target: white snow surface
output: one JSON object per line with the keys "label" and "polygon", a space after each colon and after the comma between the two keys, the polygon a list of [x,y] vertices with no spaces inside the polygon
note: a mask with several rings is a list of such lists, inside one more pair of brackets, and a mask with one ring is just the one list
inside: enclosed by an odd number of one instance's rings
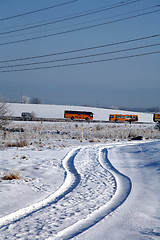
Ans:
{"label": "white snow surface", "polygon": [[[160,190],[159,186],[160,174],[160,140],[155,141],[125,142],[117,142],[102,144],[95,144],[83,145],[76,147],[63,149],[39,151],[29,150],[27,146],[20,150],[13,148],[2,150],[0,159],[1,171],[12,167],[24,177],[20,180],[2,181],[0,191],[1,210],[0,227],[1,239],[106,239],[159,239],[160,233],[160,209],[159,205],[160,197]],[[22,158],[23,155],[27,155],[27,160]]]}
{"label": "white snow surface", "polygon": [[134,114],[138,115],[139,121],[140,122],[153,122],[153,114],[149,113],[135,112],[118,110],[99,108],[90,107],[76,106],[58,105],[30,104],[9,103],[8,105],[9,109],[13,116],[18,116],[20,117],[22,112],[32,112],[34,113],[36,117],[51,118],[64,118],[64,111],[67,110],[86,111],[90,111],[94,113],[94,120],[109,121],[109,115],[112,114]]}
{"label": "white snow surface", "polygon": [[[109,140],[105,141],[90,142],[89,140],[78,140],[67,135],[63,139],[60,134],[56,137],[48,140],[49,145],[39,139],[35,139],[36,144],[29,145],[22,147],[3,147],[0,151],[0,239],[5,240],[15,240],[19,239],[31,240],[35,239],[44,240],[60,240],[67,239],[90,240],[156,240],[160,239],[160,189],[159,185],[160,179],[160,140],[151,140],[133,141],[121,140],[113,141]],[[46,117],[61,117],[60,110],[66,109],[66,106],[55,108],[54,116],[48,113],[52,112],[49,105],[46,114],[42,105],[36,105],[37,113],[41,111]],[[10,180],[2,180],[6,172],[13,172],[21,177],[20,179]],[[21,110],[22,104],[17,105],[13,104],[16,115],[22,111],[27,111],[31,112],[31,105],[24,105],[29,108]],[[103,109],[95,109],[94,115],[103,118],[106,114],[107,110]],[[70,125],[66,123],[65,127],[74,132]],[[141,118],[147,120],[145,113]],[[33,123],[24,122],[24,126]],[[123,131],[127,131],[125,127]],[[134,123],[132,128],[135,128]]]}

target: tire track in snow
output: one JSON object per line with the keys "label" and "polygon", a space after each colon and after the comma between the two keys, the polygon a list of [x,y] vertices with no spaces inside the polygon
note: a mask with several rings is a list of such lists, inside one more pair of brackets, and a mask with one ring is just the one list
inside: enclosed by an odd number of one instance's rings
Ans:
{"label": "tire track in snow", "polygon": [[94,225],[101,220],[106,216],[113,211],[118,207],[125,201],[129,194],[131,190],[131,182],[129,178],[121,173],[113,167],[109,160],[108,159],[108,150],[105,148],[100,148],[99,151],[99,161],[102,167],[109,171],[111,173],[112,173],[116,180],[117,186],[117,188],[115,194],[109,202],[93,212],[84,219],[82,219],[65,229],[57,233],[56,237],[52,237],[48,238],[48,240],[52,240],[52,239],[56,240],[61,239],[61,240],[70,239],[76,236]]}
{"label": "tire track in snow", "polygon": [[62,186],[55,192],[43,200],[39,202],[28,206],[29,207],[22,208],[16,211],[1,218],[0,219],[0,228],[1,228],[14,222],[21,220],[21,219],[30,215],[33,213],[38,211],[53,203],[55,203],[57,202],[70,192],[79,184],[80,180],[80,176],[74,166],[74,159],[76,155],[77,155],[81,148],[77,148],[72,150],[64,157],[62,164],[64,168],[66,173],[65,180]]}

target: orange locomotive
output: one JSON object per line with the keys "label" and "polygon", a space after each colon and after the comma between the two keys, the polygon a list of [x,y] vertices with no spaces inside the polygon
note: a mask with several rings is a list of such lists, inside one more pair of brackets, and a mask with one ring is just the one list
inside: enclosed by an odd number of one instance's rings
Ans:
{"label": "orange locomotive", "polygon": [[120,122],[127,122],[138,121],[138,115],[134,115],[126,114],[127,115],[119,114],[110,114],[109,121]]}
{"label": "orange locomotive", "polygon": [[78,111],[66,110],[64,113],[64,118],[68,118],[72,120],[77,119],[92,120],[93,120],[93,114],[92,112]]}

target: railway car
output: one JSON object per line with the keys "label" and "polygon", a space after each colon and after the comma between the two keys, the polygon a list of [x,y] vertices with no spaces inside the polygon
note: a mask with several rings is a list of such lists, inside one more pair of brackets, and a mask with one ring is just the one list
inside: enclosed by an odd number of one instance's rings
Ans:
{"label": "railway car", "polygon": [[93,120],[93,114],[92,112],[80,111],[65,110],[64,114],[64,118],[68,118],[72,120],[77,119],[89,120]]}
{"label": "railway car", "polygon": [[110,114],[109,119],[109,121],[118,122],[130,122],[130,123],[134,121],[138,121],[138,115],[134,115],[126,114],[127,115],[119,114]]}
{"label": "railway car", "polygon": [[156,122],[160,122],[160,114],[156,113],[154,113],[153,116],[153,121]]}

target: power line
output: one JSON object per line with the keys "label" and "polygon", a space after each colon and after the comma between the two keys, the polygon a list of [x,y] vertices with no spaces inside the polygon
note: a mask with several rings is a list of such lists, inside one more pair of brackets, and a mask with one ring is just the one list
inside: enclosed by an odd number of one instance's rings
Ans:
{"label": "power line", "polygon": [[[86,21],[84,22],[71,24],[67,26],[63,26],[59,27],[57,26],[56,28],[52,29],[41,30],[32,32],[29,33],[30,35],[33,34],[51,31],[51,30],[53,31],[54,30],[66,28],[70,27],[74,27],[77,26],[91,23],[100,21],[113,18],[118,17],[124,16],[126,15],[135,13],[150,9],[157,7],[157,5],[155,6],[150,7],[137,10],[131,11],[124,13],[114,15],[97,19]],[[28,35],[28,33],[26,33],[27,34],[22,34],[7,36],[1,37],[1,39],[7,38],[11,37],[10,38],[22,36]],[[140,1],[142,0],[138,0]]]}
{"label": "power line", "polygon": [[54,8],[59,7],[64,5],[69,4],[73,2],[77,1],[79,0],[73,0],[63,3],[55,5],[49,7],[43,8],[36,10],[20,14],[8,17],[2,18],[1,17],[0,21],[3,21],[15,18],[22,17],[23,16],[32,14],[37,13],[39,12],[48,10]]}
{"label": "power line", "polygon": [[158,12],[160,11],[160,9],[152,11],[144,13],[143,13],[128,17],[123,18],[116,20],[111,21],[98,24],[96,24],[84,27],[74,29],[61,32],[51,34],[40,36],[29,38],[24,39],[20,40],[13,41],[4,43],[0,43],[0,46],[4,46],[5,45],[17,43],[29,41],[39,39],[50,37],[51,37],[64,34],[69,33],[75,32],[77,31],[89,29],[101,26],[105,26],[104,25],[118,22],[131,19],[142,16]]}
{"label": "power line", "polygon": [[107,6],[107,7],[100,9],[97,10],[97,9],[91,11],[87,13],[82,13],[78,15],[68,17],[57,20],[52,21],[47,23],[44,23],[32,26],[27,27],[14,30],[3,32],[0,33],[0,35],[3,35],[17,32],[27,30],[36,28],[46,26],[53,24],[62,22],[75,19],[78,18],[79,18],[95,14],[109,10],[119,7],[126,6],[126,5],[135,3],[141,1],[139,0],[135,0],[133,1],[129,1],[117,3],[116,5]]}
{"label": "power line", "polygon": [[150,52],[138,54],[125,56],[112,58],[104,59],[99,60],[89,61],[74,63],[58,65],[49,66],[41,67],[30,68],[22,69],[6,70],[4,70],[0,71],[0,73],[15,72],[27,71],[36,70],[46,69],[57,68],[63,67],[76,66],[80,65],[89,64],[104,62],[110,61],[119,60],[125,59],[138,57],[143,56],[156,54],[160,54],[160,51],[153,51],[155,52]]}
{"label": "power line", "polygon": [[[53,21],[65,19],[71,17],[77,16],[78,15],[85,14],[96,11],[97,10],[101,10],[106,8],[106,7],[110,8],[108,7],[112,7],[116,6],[115,7],[119,4],[122,4],[122,2],[120,2],[117,3],[108,5],[102,6],[104,7],[95,8],[79,12],[70,14],[68,15],[63,16],[59,17],[61,16],[52,19],[44,20],[34,21],[34,24],[37,24],[46,23],[50,21]],[[33,22],[31,22],[29,23],[21,24],[17,26],[16,25],[9,27],[4,27],[6,28],[2,27],[4,28],[1,30],[6,29],[4,30],[9,29],[17,28],[33,25]],[[144,1],[142,0],[133,0],[136,1]],[[126,1],[127,4],[128,0],[126,0]],[[123,1],[124,4],[125,2],[125,1]]]}
{"label": "power line", "polygon": [[66,51],[54,53],[42,55],[28,57],[22,58],[13,59],[5,60],[1,60],[0,63],[5,63],[19,61],[24,61],[32,59],[43,58],[48,57],[61,55],[73,53],[85,51],[96,49],[107,47],[109,47],[117,45],[129,43],[134,42],[150,39],[158,37],[160,37],[160,34],[153,34],[155,35],[151,35],[143,37],[132,39],[127,40],[123,41],[117,42],[106,44],[96,46],[85,48],[77,49]]}
{"label": "power line", "polygon": [[18,67],[34,65],[43,64],[51,63],[56,62],[67,61],[80,59],[85,58],[87,58],[101,56],[111,54],[120,53],[130,51],[141,49],[152,47],[155,47],[160,45],[160,43],[155,43],[157,44],[153,44],[147,45],[131,48],[124,49],[112,51],[99,53],[87,55],[79,56],[75,57],[65,58],[55,60],[51,60],[38,62],[34,62],[23,64],[10,65],[4,66],[0,66],[0,68],[7,68]]}

